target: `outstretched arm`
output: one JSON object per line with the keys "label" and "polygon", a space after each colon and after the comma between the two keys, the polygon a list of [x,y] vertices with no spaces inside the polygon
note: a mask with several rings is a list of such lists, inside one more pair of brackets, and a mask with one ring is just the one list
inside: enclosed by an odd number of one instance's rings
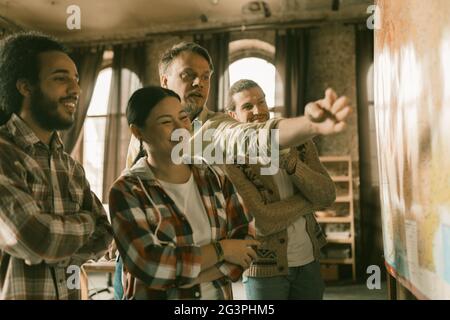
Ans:
{"label": "outstretched arm", "polygon": [[[235,148],[243,144],[247,147],[243,150],[247,156],[251,153],[250,150],[258,150],[261,157],[261,150],[265,150],[269,154],[274,147],[272,143],[277,143],[280,149],[284,149],[301,145],[318,135],[332,135],[343,131],[346,126],[346,120],[351,112],[348,100],[344,95],[338,99],[336,93],[331,89],[327,89],[325,98],[308,104],[305,110],[305,116],[298,117],[287,119],[271,119],[264,123],[241,123],[230,117],[225,115],[215,116],[210,119],[199,129],[191,140],[191,150],[202,151],[203,156],[206,156],[209,161],[215,159],[208,159],[213,143],[216,152],[231,152]],[[274,134],[273,129],[278,129],[278,141],[272,135]],[[263,131],[265,135],[260,135]]]}
{"label": "outstretched arm", "polygon": [[[341,132],[346,128],[346,120],[351,111],[348,101],[345,96],[338,98],[336,94],[332,89],[327,89],[325,98],[308,104],[305,109],[305,116],[288,119],[271,119],[264,123],[241,123],[229,116],[221,113],[217,113],[205,122],[190,140],[190,155],[201,153],[212,164],[225,164],[214,162],[217,158],[225,159],[226,152],[231,152],[230,148],[234,148],[245,140],[248,146],[252,146],[256,150],[271,150],[272,138],[271,139],[272,129],[279,129],[279,137],[278,144],[281,149],[298,146],[318,135],[329,135]],[[139,141],[132,135],[127,156],[127,167],[131,166],[139,151]],[[267,130],[266,139],[255,139],[261,131]],[[211,150],[223,156],[210,159]],[[249,148],[244,150],[249,156]]]}

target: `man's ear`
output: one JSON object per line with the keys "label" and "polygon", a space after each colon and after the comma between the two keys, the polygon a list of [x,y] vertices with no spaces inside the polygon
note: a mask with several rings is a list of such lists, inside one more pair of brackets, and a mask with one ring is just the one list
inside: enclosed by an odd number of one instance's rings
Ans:
{"label": "man's ear", "polygon": [[228,114],[233,118],[237,120],[238,120],[237,117],[236,112],[234,111],[228,111]]}
{"label": "man's ear", "polygon": [[32,93],[32,87],[29,82],[28,80],[22,79],[18,79],[16,82],[16,87],[20,94],[25,97],[29,97]]}
{"label": "man's ear", "polygon": [[130,127],[132,134],[139,140],[143,139],[142,138],[142,134],[140,130],[136,125],[132,124],[131,123]]}
{"label": "man's ear", "polygon": [[168,83],[168,78],[166,74],[164,74],[160,76],[160,83],[161,87],[166,88],[168,88],[167,81]]}

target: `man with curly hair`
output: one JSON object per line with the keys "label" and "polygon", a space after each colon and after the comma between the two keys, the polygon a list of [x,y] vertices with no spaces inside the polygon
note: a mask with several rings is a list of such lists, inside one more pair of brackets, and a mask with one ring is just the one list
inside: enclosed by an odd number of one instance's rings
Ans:
{"label": "man with curly hair", "polygon": [[112,239],[111,228],[102,204],[91,190],[82,166],[66,153],[57,131],[67,129],[72,125],[80,94],[77,68],[62,45],[48,36],[35,33],[20,33],[4,38],[0,48],[0,102],[6,123],[0,126],[0,299],[80,299],[79,281],[71,281],[72,272],[86,260],[102,257]]}

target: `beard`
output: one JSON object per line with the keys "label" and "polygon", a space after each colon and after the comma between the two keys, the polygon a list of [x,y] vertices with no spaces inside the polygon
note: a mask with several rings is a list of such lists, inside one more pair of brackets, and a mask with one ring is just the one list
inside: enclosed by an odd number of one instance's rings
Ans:
{"label": "beard", "polygon": [[249,122],[259,122],[259,123],[268,121],[270,118],[270,114],[268,113],[264,113],[256,115],[255,115],[251,118]]}
{"label": "beard", "polygon": [[195,119],[200,113],[203,109],[203,106],[200,106],[195,103],[196,102],[190,101],[185,101],[184,108],[184,109],[188,114],[191,121]]}
{"label": "beard", "polygon": [[64,130],[69,128],[73,125],[74,121],[73,117],[69,119],[64,118],[58,113],[58,109],[59,105],[57,101],[51,100],[42,92],[40,88],[36,88],[32,93],[30,101],[30,107],[31,115],[36,122],[43,128],[50,131],[60,130]]}

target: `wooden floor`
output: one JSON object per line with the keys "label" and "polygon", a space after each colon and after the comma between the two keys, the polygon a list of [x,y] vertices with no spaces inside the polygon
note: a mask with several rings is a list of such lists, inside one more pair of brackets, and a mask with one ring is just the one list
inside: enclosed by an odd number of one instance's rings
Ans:
{"label": "wooden floor", "polygon": [[388,293],[387,286],[386,282],[381,282],[381,289],[369,290],[365,284],[353,284],[331,285],[327,286],[325,292],[324,299],[327,300],[388,300]]}
{"label": "wooden floor", "polygon": [[[347,283],[327,285],[324,296],[324,300],[387,300],[388,296],[386,282],[381,282],[381,290],[369,290],[365,284],[355,284]],[[89,277],[89,285],[90,293],[103,289],[107,287],[107,276],[103,274],[95,274]],[[235,300],[246,300],[244,287],[241,282],[233,283],[233,291]],[[99,299],[106,300],[113,299],[112,290],[111,293],[105,292],[99,294],[94,297],[94,299]]]}

